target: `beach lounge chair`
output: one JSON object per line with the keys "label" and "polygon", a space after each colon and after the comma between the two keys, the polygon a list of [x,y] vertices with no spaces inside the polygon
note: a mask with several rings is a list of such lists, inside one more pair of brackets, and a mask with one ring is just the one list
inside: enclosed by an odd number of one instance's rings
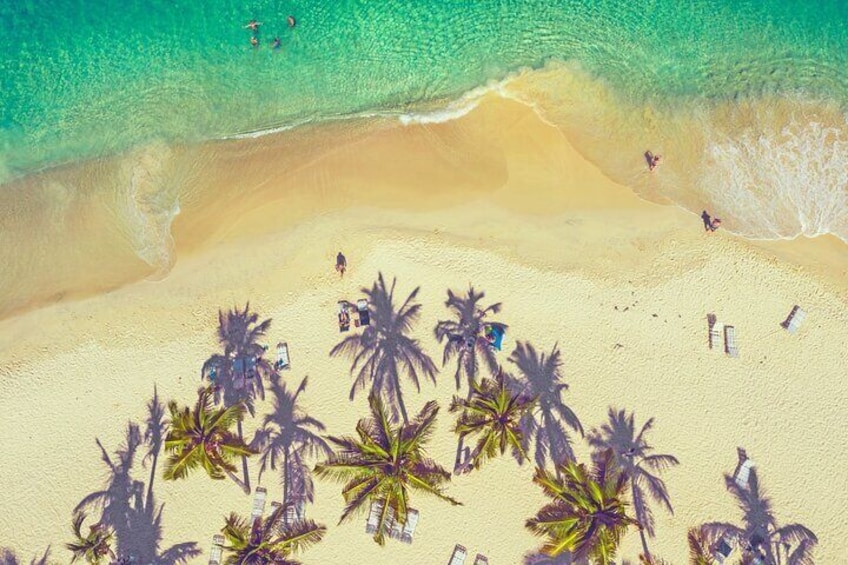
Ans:
{"label": "beach lounge chair", "polygon": [[488,565],[488,561],[487,557],[483,555],[478,553],[475,558],[473,565]]}
{"label": "beach lounge chair", "polygon": [[340,332],[347,332],[350,328],[350,316],[349,312],[350,308],[350,304],[347,301],[343,300],[338,302],[338,314],[339,328]]}
{"label": "beach lounge chair", "polygon": [[369,515],[366,522],[366,526],[365,530],[367,534],[372,534],[376,533],[379,522],[380,514],[382,511],[383,506],[381,502],[373,502],[371,505]]}
{"label": "beach lounge chair", "polygon": [[465,547],[461,545],[457,544],[455,546],[448,565],[464,565],[465,560],[467,555],[467,551]]}
{"label": "beach lounge chair", "polygon": [[715,561],[721,565],[727,560],[733,550],[732,539],[728,540],[726,537],[722,537],[716,544],[712,554]]}
{"label": "beach lounge chair", "polygon": [[370,325],[370,317],[369,304],[367,299],[361,299],[357,301],[357,311],[359,319],[358,318],[356,326],[366,326]]}
{"label": "beach lounge chair", "polygon": [[745,457],[740,463],[734,475],[734,480],[739,487],[743,489],[747,489],[751,471],[755,465],[751,459]]}
{"label": "beach lounge chair", "polygon": [[305,504],[304,500],[298,500],[288,503],[284,515],[284,520],[286,524],[292,524],[299,523],[305,520]]}
{"label": "beach lounge chair", "polygon": [[803,322],[806,316],[806,312],[797,305],[795,305],[788,316],[785,321],[780,325],[790,333],[795,333]]}
{"label": "beach lounge chair", "polygon": [[709,337],[709,345],[710,349],[719,349],[721,342],[721,337],[722,325],[718,323],[715,314],[708,314],[707,316]]}
{"label": "beach lounge chair", "polygon": [[738,357],[738,347],[737,349],[735,330],[734,326],[725,325],[724,329],[725,339],[725,351],[729,356],[734,358]]}
{"label": "beach lounge chair", "polygon": [[267,490],[263,487],[260,486],[255,489],[253,504],[250,521],[252,525],[257,518],[261,518],[264,512],[267,496]]}
{"label": "beach lounge chair", "polygon": [[485,324],[484,329],[485,335],[488,342],[491,347],[499,351],[501,351],[506,327],[501,324],[491,323],[493,324]]}
{"label": "beach lounge chair", "polygon": [[219,534],[215,534],[212,539],[212,547],[210,550],[210,556],[209,565],[220,565],[222,560],[223,549],[223,545],[225,541],[224,535]]}
{"label": "beach lounge chair", "polygon": [[419,514],[418,510],[412,509],[408,509],[407,515],[407,519],[403,527],[400,537],[401,541],[408,544],[412,543],[413,536],[419,519]]}
{"label": "beach lounge chair", "polygon": [[276,360],[274,366],[276,370],[287,370],[291,368],[290,365],[288,346],[286,342],[278,342],[276,350],[277,351]]}

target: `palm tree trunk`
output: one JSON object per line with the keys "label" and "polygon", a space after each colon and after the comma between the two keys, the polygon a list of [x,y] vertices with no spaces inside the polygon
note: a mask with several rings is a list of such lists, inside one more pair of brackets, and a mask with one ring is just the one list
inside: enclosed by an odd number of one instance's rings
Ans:
{"label": "palm tree trunk", "polygon": [[242,488],[245,493],[249,495],[251,491],[250,486],[245,482],[240,479],[231,471],[227,469],[223,469],[230,479],[231,479]]}
{"label": "palm tree trunk", "polygon": [[[247,456],[242,455],[243,470],[244,482],[242,483],[248,494],[251,492],[249,477],[247,460]],[[240,418],[237,422],[237,430],[239,439],[243,441],[243,431],[242,422]]]}
{"label": "palm tree trunk", "polygon": [[[643,527],[639,527],[639,533],[641,541],[643,548],[645,558],[651,563],[651,556],[650,551],[647,544],[647,539]],[[634,502],[636,498],[635,485],[633,480],[631,477],[631,497]]]}

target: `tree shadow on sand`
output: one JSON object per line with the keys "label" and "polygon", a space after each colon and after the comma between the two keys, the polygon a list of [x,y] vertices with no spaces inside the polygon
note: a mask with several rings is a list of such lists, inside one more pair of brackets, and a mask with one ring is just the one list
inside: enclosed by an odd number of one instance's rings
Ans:
{"label": "tree shadow on sand", "polygon": [[352,361],[350,372],[355,378],[350,393],[350,400],[354,399],[357,389],[364,389],[370,384],[370,393],[379,395],[385,398],[395,420],[400,416],[405,424],[409,421],[402,390],[401,377],[405,375],[420,393],[420,375],[435,383],[436,367],[433,361],[423,350],[418,340],[409,336],[420,315],[421,305],[415,301],[421,287],[416,287],[398,308],[394,302],[395,279],[387,287],[383,274],[379,272],[378,279],[370,288],[361,288],[369,302],[371,324],[364,327],[362,333],[348,336],[332,348],[329,356],[334,357],[341,355],[349,357]]}
{"label": "tree shadow on sand", "polygon": [[283,505],[300,502],[313,502],[314,492],[310,460],[320,456],[329,457],[332,453],[330,446],[320,434],[325,430],[324,424],[306,413],[298,402],[298,397],[306,390],[307,378],[303,378],[297,389],[292,393],[283,382],[271,384],[274,409],[264,417],[262,427],[256,433],[251,445],[261,453],[259,476],[260,480],[267,467],[275,471],[279,467],[282,475],[283,495]]}
{"label": "tree shadow on sand", "polygon": [[[709,543],[713,543],[722,538],[734,540],[742,548],[744,557],[758,556],[766,565],[811,565],[815,562],[812,556],[813,550],[819,541],[813,532],[801,524],[792,524],[779,526],[773,512],[771,500],[762,490],[756,468],[751,468],[746,487],[738,483],[735,477],[725,473],[724,477],[727,490],[733,495],[742,514],[742,526],[727,522],[711,522],[701,525],[701,531]],[[745,451],[740,448],[740,463],[747,458]]]}
{"label": "tree shadow on sand", "polygon": [[[0,548],[0,565],[25,565],[25,561],[17,556],[11,549],[5,548]],[[42,556],[33,558],[29,561],[29,565],[51,565],[58,562],[50,560],[50,549],[49,546]]]}
{"label": "tree shadow on sand", "polygon": [[523,420],[522,425],[528,440],[532,439],[535,447],[534,459],[537,466],[544,467],[548,462],[555,466],[575,458],[568,428],[583,436],[584,432],[582,425],[574,412],[562,399],[562,392],[568,390],[568,385],[563,381],[561,353],[556,344],[549,354],[537,351],[530,343],[517,342],[516,347],[508,359],[518,370],[518,376],[514,381],[516,385],[537,399],[536,409]]}
{"label": "tree shadow on sand", "polygon": [[536,552],[524,555],[523,565],[572,565],[576,563],[573,559],[571,555],[567,552],[555,557],[548,556],[542,553]]}
{"label": "tree shadow on sand", "polygon": [[[95,439],[101,452],[101,458],[108,468],[108,477],[104,489],[90,493],[74,509],[75,513],[84,510],[100,510],[100,523],[115,531],[116,546],[115,551],[118,563],[144,565],[174,565],[183,564],[202,553],[195,542],[181,543],[160,551],[162,536],[161,520],[164,503],[157,506],[153,489],[156,467],[165,429],[164,408],[154,388],[154,394],[147,406],[149,412],[143,437],[137,424],[132,422],[128,423],[124,442],[111,457],[100,441]],[[137,452],[142,445],[148,446],[145,461],[152,460],[146,494],[144,482],[134,479],[133,472]]]}

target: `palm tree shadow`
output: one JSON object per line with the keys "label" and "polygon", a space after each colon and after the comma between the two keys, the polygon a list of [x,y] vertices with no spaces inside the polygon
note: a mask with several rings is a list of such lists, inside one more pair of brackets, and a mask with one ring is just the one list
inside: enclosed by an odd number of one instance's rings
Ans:
{"label": "palm tree shadow", "polygon": [[301,502],[314,502],[314,484],[312,478],[311,467],[307,460],[321,455],[328,457],[333,451],[320,433],[326,429],[323,423],[308,415],[298,403],[298,398],[306,388],[308,379],[305,377],[294,392],[288,390],[285,383],[273,383],[271,389],[273,397],[273,410],[264,417],[262,427],[256,433],[251,446],[261,452],[259,478],[269,466],[274,471],[279,464],[283,489],[283,505]]}
{"label": "palm tree shadow", "polygon": [[[100,510],[100,523],[115,531],[116,546],[115,551],[119,563],[153,565],[172,565],[183,564],[202,553],[195,542],[180,543],[160,552],[162,536],[161,518],[164,504],[157,506],[153,489],[156,466],[165,430],[164,407],[158,398],[158,391],[154,390],[154,394],[148,404],[148,416],[143,440],[137,423],[128,422],[124,444],[115,451],[114,457],[109,455],[100,441],[95,439],[101,452],[101,458],[108,468],[108,477],[105,488],[85,496],[75,509],[74,513],[86,510]],[[152,459],[149,482],[146,494],[144,482],[134,479],[133,472],[137,452],[144,442],[148,448],[145,460]]]}
{"label": "palm tree shadow", "polygon": [[735,476],[724,474],[726,488],[734,497],[743,514],[741,527],[727,522],[710,522],[702,525],[701,530],[709,542],[714,543],[723,537],[735,540],[743,548],[743,552],[749,556],[758,555],[765,558],[766,562],[790,565],[805,565],[814,563],[812,556],[813,547],[819,542],[816,536],[808,527],[796,523],[783,526],[779,526],[773,511],[771,500],[761,489],[756,468],[750,468],[747,486],[738,485]]}
{"label": "palm tree shadow", "polygon": [[[0,548],[0,565],[24,565],[24,561],[17,557],[17,556],[11,549],[5,548]],[[31,559],[28,565],[49,565],[54,562],[49,560],[50,554],[50,548],[48,547],[42,556]]]}
{"label": "palm tree shadow", "polygon": [[389,288],[386,284],[383,274],[379,272],[378,279],[370,288],[361,288],[369,302],[371,324],[365,327],[361,334],[354,334],[346,337],[331,349],[330,356],[346,355],[352,360],[350,374],[355,377],[350,392],[350,400],[354,399],[357,390],[365,388],[370,382],[370,392],[379,394],[386,399],[392,411],[392,416],[396,421],[399,416],[405,423],[409,421],[402,391],[401,376],[406,375],[419,393],[421,389],[420,377],[424,376],[434,384],[437,370],[433,361],[423,350],[418,340],[408,336],[420,316],[421,304],[414,302],[421,287],[416,287],[398,308],[394,303],[395,278]]}
{"label": "palm tree shadow", "polygon": [[571,441],[566,426],[583,436],[584,432],[582,425],[574,412],[562,401],[562,392],[568,389],[568,384],[562,381],[562,367],[561,354],[556,344],[549,355],[538,351],[529,343],[516,342],[516,348],[507,360],[519,368],[520,380],[512,379],[513,384],[537,399],[537,409],[523,419],[522,428],[527,438],[535,440],[535,464],[542,468],[549,462],[556,466],[563,462],[575,459]]}
{"label": "palm tree shadow", "polygon": [[556,557],[551,557],[539,552],[533,552],[525,555],[523,563],[525,565],[573,565],[575,562],[569,552],[565,552]]}

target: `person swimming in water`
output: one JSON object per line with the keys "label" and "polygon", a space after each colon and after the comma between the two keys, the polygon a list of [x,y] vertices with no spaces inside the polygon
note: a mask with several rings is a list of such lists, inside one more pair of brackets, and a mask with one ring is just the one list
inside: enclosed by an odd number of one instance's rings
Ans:
{"label": "person swimming in water", "polygon": [[287,18],[288,24],[290,28],[294,28],[296,25],[296,21],[294,17],[295,16],[289,15]]}
{"label": "person swimming in water", "polygon": [[256,36],[252,36],[250,39],[250,42],[253,47],[257,47],[259,46],[259,42]]}
{"label": "person swimming in water", "polygon": [[281,45],[281,42],[279,38],[275,37],[271,44],[271,48],[274,49],[279,49]]}
{"label": "person swimming in water", "polygon": [[245,27],[245,29],[249,29],[253,31],[258,31],[259,26],[263,25],[262,24],[261,22],[257,22],[256,20],[250,20],[250,21]]}

